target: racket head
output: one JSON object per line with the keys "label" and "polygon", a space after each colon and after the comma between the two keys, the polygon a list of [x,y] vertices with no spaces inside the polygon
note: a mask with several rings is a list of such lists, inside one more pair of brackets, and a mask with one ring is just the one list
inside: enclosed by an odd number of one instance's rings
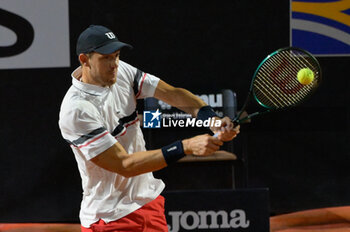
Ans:
{"label": "racket head", "polygon": [[[269,111],[283,109],[293,107],[302,103],[315,92],[322,80],[321,69],[318,61],[312,54],[302,49],[294,47],[286,47],[288,48],[283,48],[276,51],[267,56],[259,65],[254,74],[250,88],[250,91],[258,103]],[[314,78],[310,84],[304,85],[299,82],[297,76],[299,71],[304,68],[308,68],[313,72]]]}

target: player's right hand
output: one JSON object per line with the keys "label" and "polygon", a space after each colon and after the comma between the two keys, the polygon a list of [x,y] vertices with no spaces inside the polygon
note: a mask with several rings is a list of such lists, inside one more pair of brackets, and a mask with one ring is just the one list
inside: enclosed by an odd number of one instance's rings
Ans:
{"label": "player's right hand", "polygon": [[204,134],[187,139],[183,140],[183,145],[184,151],[186,155],[190,155],[191,154],[199,156],[206,156],[211,154],[219,149],[223,144],[223,142],[217,138],[209,135],[210,134]]}

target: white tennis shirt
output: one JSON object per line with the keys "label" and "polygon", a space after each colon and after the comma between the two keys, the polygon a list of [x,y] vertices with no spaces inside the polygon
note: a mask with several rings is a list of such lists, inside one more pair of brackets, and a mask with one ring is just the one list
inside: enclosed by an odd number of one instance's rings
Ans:
{"label": "white tennis shirt", "polygon": [[89,160],[93,158],[109,148],[118,141],[129,154],[139,151],[145,151],[145,143],[136,112],[136,98],[153,97],[159,78],[141,71],[120,60],[118,70],[116,83],[109,87],[101,87],[80,82],[81,74],[81,67],[77,68],[72,74],[72,84],[63,100],[59,117],[59,125],[63,138],[70,144],[76,159],[82,180],[83,194],[80,213],[81,224],[88,228],[95,222],[102,218],[106,223],[119,219],[136,210],[154,199],[161,193],[165,186],[162,181],[154,178],[152,173],[147,173],[130,178],[111,172],[99,167]]}

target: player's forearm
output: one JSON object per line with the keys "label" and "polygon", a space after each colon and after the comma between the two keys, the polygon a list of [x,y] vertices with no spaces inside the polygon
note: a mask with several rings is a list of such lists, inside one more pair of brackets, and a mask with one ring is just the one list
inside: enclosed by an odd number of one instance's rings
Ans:
{"label": "player's forearm", "polygon": [[204,106],[207,105],[204,101],[187,90],[185,89],[180,88],[176,88],[174,92],[174,97],[176,100],[173,104],[174,106],[187,113],[193,115],[191,116],[196,117],[199,109]]}
{"label": "player's forearm", "polygon": [[161,150],[153,150],[149,151],[137,152],[132,154],[128,154],[125,150],[119,143],[116,143],[108,149],[92,159],[90,160],[98,166],[111,172],[117,173],[126,177],[130,177],[145,173],[152,171],[158,170],[166,166]]}
{"label": "player's forearm", "polygon": [[154,150],[132,153],[134,154],[129,155],[124,159],[122,161],[123,170],[117,170],[122,172],[121,174],[127,177],[130,177],[153,171],[159,170],[167,166],[167,165],[165,161],[161,149],[156,149],[158,150]]}
{"label": "player's forearm", "polygon": [[155,171],[163,168],[183,157],[186,155],[190,155],[192,154],[202,156],[209,155],[218,150],[223,143],[219,140],[207,134],[203,134],[205,135],[201,135],[180,141],[180,140],[166,146],[161,149],[148,151],[138,152],[134,153],[123,160],[123,167],[125,172],[129,176],[133,176],[141,174],[146,172]]}
{"label": "player's forearm", "polygon": [[207,104],[204,101],[187,90],[182,88],[177,88],[170,85],[161,80],[160,80],[158,84],[157,88],[155,92],[154,97],[182,110],[187,113],[191,114],[192,116],[196,117],[199,109]]}
{"label": "player's forearm", "polygon": [[[126,156],[122,162],[123,169],[124,175],[129,176],[133,176],[148,172],[155,171],[163,168],[187,155],[193,154],[197,146],[202,146],[198,144],[198,140],[207,140],[204,138],[189,138],[191,139],[179,140],[174,142],[159,149],[155,150],[136,152],[130,155]],[[205,144],[202,148],[206,149]],[[207,137],[206,136],[201,137]]]}
{"label": "player's forearm", "polygon": [[204,134],[180,141],[176,141],[168,145],[161,148],[161,149],[137,152],[130,154],[129,155],[119,143],[116,143],[111,147],[97,156],[91,159],[94,164],[109,171],[117,173],[126,177],[130,177],[161,169],[175,162],[185,156],[192,154],[202,156],[209,155],[216,151],[223,143],[218,139],[207,134]]}

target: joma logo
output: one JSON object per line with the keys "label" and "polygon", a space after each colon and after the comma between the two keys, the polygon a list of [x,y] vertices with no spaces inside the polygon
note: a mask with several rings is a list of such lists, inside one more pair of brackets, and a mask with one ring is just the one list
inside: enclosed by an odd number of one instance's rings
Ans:
{"label": "joma logo", "polygon": [[169,229],[169,232],[178,232],[182,228],[186,230],[203,229],[215,229],[244,228],[248,228],[250,224],[249,220],[247,220],[245,211],[240,209],[234,209],[228,215],[228,212],[221,210],[216,212],[214,211],[200,211],[196,212],[192,211],[184,211],[186,212],[178,211],[172,211],[168,213],[171,218],[172,224],[168,225]]}

